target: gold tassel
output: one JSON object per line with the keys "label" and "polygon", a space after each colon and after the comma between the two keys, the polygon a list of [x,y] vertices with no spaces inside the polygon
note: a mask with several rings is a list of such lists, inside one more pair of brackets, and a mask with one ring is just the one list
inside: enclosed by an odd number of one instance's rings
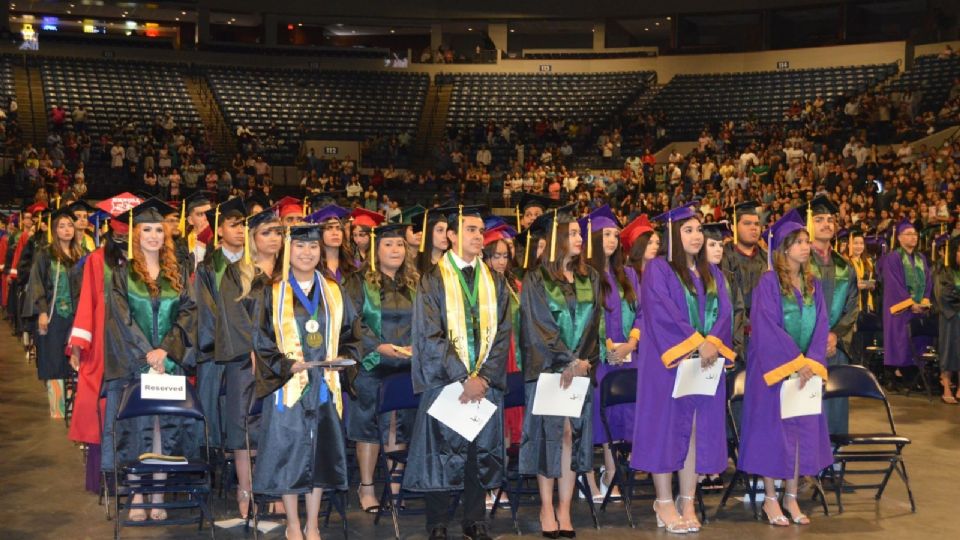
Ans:
{"label": "gold tassel", "polygon": [[464,205],[460,204],[458,210],[458,226],[457,230],[458,240],[458,257],[462,259],[463,229],[463,206]]}
{"label": "gold tassel", "polygon": [[738,244],[738,230],[737,232],[738,226],[737,224],[738,222],[736,206],[734,206],[733,211],[733,244],[736,245]]}
{"label": "gold tassel", "polygon": [[133,258],[133,235],[134,219],[132,209],[128,218],[127,247],[127,260],[132,262]]}
{"label": "gold tassel", "polygon": [[304,197],[303,199],[302,206],[302,217],[304,217],[305,218],[308,214],[307,210],[308,208],[308,197]]}
{"label": "gold tassel", "polygon": [[53,241],[52,228],[52,214],[51,214],[49,215],[48,216],[47,223],[48,227],[47,232],[47,239],[48,245],[52,245]]}
{"label": "gold tassel", "polygon": [[522,229],[521,224],[521,220],[520,207],[518,204],[515,208],[516,214],[517,230],[519,231]]}
{"label": "gold tassel", "polygon": [[668,262],[672,262],[672,216],[668,215],[668,229],[667,233],[668,243]]}
{"label": "gold tassel", "polygon": [[557,219],[557,209],[554,209],[554,217],[551,229],[551,236],[550,255],[549,262],[555,262],[556,246]]}
{"label": "gold tassel", "polygon": [[896,248],[896,225],[894,225],[894,226],[891,233],[891,251]]}
{"label": "gold tassel", "polygon": [[287,280],[289,275],[290,267],[290,259],[291,241],[289,229],[286,232],[284,242],[284,252],[282,262],[282,279]]}
{"label": "gold tassel", "polygon": [[[421,253],[423,253],[425,249],[426,240],[428,232],[428,217],[429,209],[424,211],[423,219],[421,239],[418,251]],[[429,232],[432,234],[432,231]]]}
{"label": "gold tassel", "polygon": [[178,227],[181,237],[186,237],[186,203],[184,198],[181,203],[181,210],[179,223]]}
{"label": "gold tassel", "polygon": [[808,233],[809,239],[812,242],[814,238],[814,226],[813,217],[812,202],[807,204],[806,219],[806,229]]}
{"label": "gold tassel", "polygon": [[56,202],[56,209],[60,209],[61,203],[61,196],[59,195],[57,195],[55,200]]}
{"label": "gold tassel", "polygon": [[215,217],[213,233],[213,245],[214,249],[218,249],[218,242],[219,220],[220,212],[219,207],[220,207],[219,203],[215,209]]}
{"label": "gold tassel", "polygon": [[834,250],[838,250],[839,244],[839,239],[836,235],[834,241]]}
{"label": "gold tassel", "polygon": [[23,231],[24,229],[24,224],[22,216],[23,212],[21,210],[19,213],[19,227],[20,231]]}
{"label": "gold tassel", "polygon": [[[371,228],[370,239],[370,251],[369,255],[370,263],[370,270],[374,272],[376,271],[375,261],[376,243],[376,235],[375,231]],[[421,253],[423,250],[421,247]]]}
{"label": "gold tassel", "polygon": [[588,215],[587,226],[587,259],[592,259],[592,220]]}
{"label": "gold tassel", "polygon": [[245,219],[244,226],[244,248],[243,259],[245,264],[251,264],[250,241],[250,232],[249,227]]}

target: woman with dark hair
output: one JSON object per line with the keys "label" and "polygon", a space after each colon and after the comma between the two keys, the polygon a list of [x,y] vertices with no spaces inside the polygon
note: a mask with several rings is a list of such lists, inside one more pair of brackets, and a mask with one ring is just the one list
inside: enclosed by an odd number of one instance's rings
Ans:
{"label": "woman with dark hair", "polygon": [[[810,240],[803,221],[794,209],[772,225],[766,234],[771,256],[772,270],[765,273],[754,290],[751,313],[752,331],[747,353],[745,398],[743,405],[739,468],[749,473],[763,476],[765,493],[763,510],[771,525],[788,526],[791,522],[805,526],[811,522],[800,510],[797,497],[799,475],[815,475],[834,462],[824,413],[781,418],[781,386],[785,380],[797,378],[801,388],[827,379],[826,352],[829,329],[828,313],[821,285],[812,272]],[[783,509],[778,502],[774,479],[785,479]]]}
{"label": "woman with dark hair", "polygon": [[647,263],[658,256],[660,248],[660,236],[653,228],[648,219],[646,214],[642,214],[624,228],[620,236],[623,252],[628,254],[627,264],[631,266],[640,279]]}
{"label": "woman with dark hair", "polygon": [[[634,362],[641,333],[641,313],[639,301],[640,286],[637,274],[631,266],[624,264],[624,251],[621,246],[619,222],[606,205],[590,213],[588,217],[579,220],[584,241],[587,245],[587,261],[601,275],[600,292],[603,298],[606,357],[598,366],[596,374],[597,389],[607,375],[614,371],[636,367]],[[595,398],[593,409],[593,445],[602,445],[604,449],[604,467],[601,473],[599,490],[593,474],[587,476],[596,501],[602,501],[610,487],[616,467],[609,443],[614,441],[631,440],[634,423],[634,404],[611,407],[607,412],[610,435],[609,439],[601,423],[600,400]]]}
{"label": "woman with dark hair", "polygon": [[226,365],[224,369],[225,391],[223,410],[224,448],[233,451],[237,478],[237,500],[241,517],[245,519],[249,513],[252,493],[251,453],[247,449],[254,451],[257,447],[259,431],[259,417],[247,419],[253,398],[255,383],[253,341],[253,335],[259,321],[256,300],[264,288],[279,277],[283,235],[283,228],[275,210],[267,208],[245,218],[245,245],[243,258],[227,267],[221,281],[217,307],[215,361]]}
{"label": "woman with dark hair", "polygon": [[377,405],[382,379],[391,375],[410,371],[412,310],[419,277],[412,260],[408,259],[404,236],[406,224],[390,224],[373,229],[367,265],[347,280],[344,287],[359,309],[365,325],[371,331],[364,334],[363,349],[366,353],[352,385],[356,392],[346,424],[347,437],[356,443],[356,452],[360,475],[358,494],[362,510],[369,513],[379,513],[374,484],[374,475],[381,445],[385,452],[403,450],[408,442],[415,418],[415,411],[403,411],[381,416],[377,416]]}
{"label": "woman with dark hair", "polygon": [[67,210],[59,210],[52,216],[48,231],[48,244],[38,249],[33,259],[28,281],[24,293],[22,314],[25,319],[36,319],[33,335],[37,350],[37,367],[39,380],[46,381],[51,418],[64,418],[64,380],[72,375],[65,349],[71,331],[79,288],[78,276],[71,277],[71,270],[84,253],[80,237],[75,234],[74,215]]}
{"label": "woman with dark hair", "polygon": [[[720,269],[706,261],[702,226],[693,202],[659,215],[655,220],[667,223],[667,258],[657,258],[647,265],[641,284],[641,305],[645,306],[640,341],[636,408],[644,414],[637,414],[633,436],[632,468],[653,473],[656,494],[654,508],[658,525],[671,533],[699,532],[701,525],[696,517],[694,498],[698,475],[720,474],[728,466],[725,421],[725,384],[722,370],[715,395],[688,395],[672,397],[681,362],[696,362],[702,369],[711,368],[717,361],[731,367],[736,354],[732,351],[732,324],[733,310],[728,289]],[[672,474],[678,472],[680,493],[674,502],[672,493]]]}
{"label": "woman with dark hair", "polygon": [[[185,269],[178,266],[172,240],[164,231],[162,215],[158,208],[163,202],[152,199],[115,218],[129,223],[127,264],[114,270],[109,294],[105,336],[106,346],[104,380],[108,386],[105,418],[108,426],[116,415],[124,388],[129,384],[139,384],[140,374],[149,373],[183,375],[182,362],[192,354],[196,336],[195,304]],[[121,463],[137,461],[143,453],[188,456],[197,456],[202,438],[199,422],[181,417],[155,416],[135,418],[116,422],[116,433],[104,432],[102,464],[105,470],[115,470]],[[148,519],[142,495],[133,496],[128,518],[134,522]],[[166,510],[160,506],[150,509],[149,518],[155,520],[166,520]],[[152,504],[163,504],[163,493],[152,495]],[[112,437],[119,452],[114,456]]]}
{"label": "woman with dark hair", "polygon": [[[420,243],[410,247],[412,252],[416,254],[415,261],[415,266],[420,275],[428,272],[437,262],[449,248],[449,241],[446,234],[448,224],[444,209],[427,209],[420,213],[412,215],[410,227],[415,238],[420,237]],[[423,228],[426,222],[426,229]]]}
{"label": "woman with dark hair", "polygon": [[347,275],[357,271],[354,259],[345,239],[345,228],[342,220],[351,213],[347,210],[336,205],[328,205],[316,211],[305,219],[308,223],[321,225],[322,235],[322,245],[320,265],[318,269],[326,278],[334,281],[338,284],[343,284]]}
{"label": "woman with dark hair", "polygon": [[367,257],[370,251],[371,232],[384,221],[385,217],[379,213],[361,208],[354,208],[350,215],[352,222],[350,226],[349,238],[350,238],[349,246],[354,258],[355,266],[362,272]]}
{"label": "woman with dark hair", "polygon": [[[590,376],[602,358],[601,339],[601,300],[598,273],[580,257],[583,243],[579,225],[565,209],[553,211],[548,219],[549,241],[541,257],[539,267],[525,274],[521,295],[521,339],[526,387],[526,405],[519,468],[521,474],[537,475],[541,501],[540,522],[544,536],[554,538],[575,536],[570,511],[577,475],[592,470],[593,445],[592,424],[592,391],[588,390],[579,417],[543,416],[532,414],[538,378],[544,373],[561,374],[561,384],[567,388],[575,377]],[[555,482],[559,489],[559,506],[554,510],[553,495]]]}
{"label": "woman with dark hair", "polygon": [[282,497],[287,520],[286,537],[291,540],[304,538],[298,511],[298,495],[303,494],[306,500],[306,539],[319,540],[319,513],[323,489],[344,490],[347,486],[346,450],[341,423],[343,411],[340,374],[337,369],[309,366],[308,362],[332,361],[344,357],[360,362],[360,321],[352,302],[345,298],[334,278],[325,276],[318,270],[324,250],[323,239],[329,229],[331,224],[291,226],[287,235],[280,277],[264,288],[254,311],[260,314],[252,345],[256,356],[256,396],[264,399],[256,467],[253,474],[253,492]]}

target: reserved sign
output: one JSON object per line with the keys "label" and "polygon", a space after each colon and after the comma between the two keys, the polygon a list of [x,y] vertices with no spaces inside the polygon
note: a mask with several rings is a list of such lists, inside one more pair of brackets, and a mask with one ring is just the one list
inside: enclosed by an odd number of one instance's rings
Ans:
{"label": "reserved sign", "polygon": [[163,400],[182,401],[186,399],[186,377],[181,375],[175,375],[147,373],[141,375],[141,399]]}

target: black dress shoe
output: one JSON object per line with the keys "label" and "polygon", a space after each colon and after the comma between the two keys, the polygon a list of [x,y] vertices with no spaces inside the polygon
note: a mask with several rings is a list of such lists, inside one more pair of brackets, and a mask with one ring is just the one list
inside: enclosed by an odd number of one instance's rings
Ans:
{"label": "black dress shoe", "polygon": [[442,527],[433,528],[430,534],[429,540],[447,540],[447,532],[446,528]]}
{"label": "black dress shoe", "polygon": [[542,536],[545,538],[553,539],[557,539],[560,537],[560,533],[559,529],[554,531],[542,531]]}
{"label": "black dress shoe", "polygon": [[575,538],[577,533],[573,530],[559,530],[558,533],[560,537],[565,538]]}
{"label": "black dress shoe", "polygon": [[485,524],[478,523],[464,528],[463,533],[463,540],[493,540],[491,536],[487,532]]}

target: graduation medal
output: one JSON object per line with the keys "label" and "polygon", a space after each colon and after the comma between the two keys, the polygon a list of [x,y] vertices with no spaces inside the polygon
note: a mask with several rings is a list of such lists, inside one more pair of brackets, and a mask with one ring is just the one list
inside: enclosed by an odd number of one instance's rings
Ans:
{"label": "graduation medal", "polygon": [[307,332],[306,339],[307,345],[312,348],[319,348],[323,343],[323,336],[320,332],[320,325],[318,321],[314,319],[310,319],[305,324],[305,328]]}

